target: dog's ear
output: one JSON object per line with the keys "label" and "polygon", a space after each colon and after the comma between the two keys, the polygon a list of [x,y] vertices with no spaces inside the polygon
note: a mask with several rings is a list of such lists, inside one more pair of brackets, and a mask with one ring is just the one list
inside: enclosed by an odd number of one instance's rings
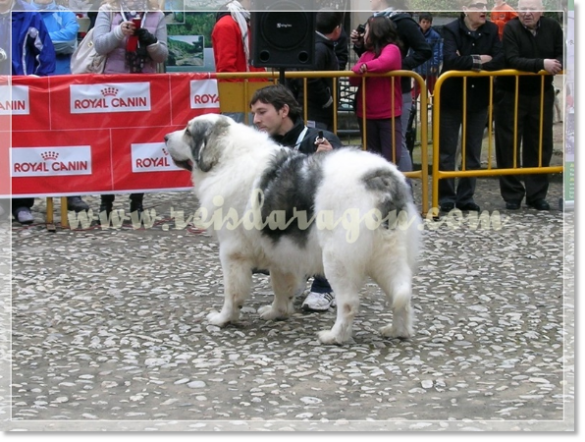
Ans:
{"label": "dog's ear", "polygon": [[220,117],[214,120],[202,119],[193,122],[189,130],[190,130],[193,141],[192,150],[194,159],[199,169],[204,172],[208,172],[219,162],[221,151],[221,145],[220,136],[225,133],[230,124],[229,120],[225,117]]}
{"label": "dog's ear", "polygon": [[207,148],[211,131],[214,124],[211,120],[196,118],[191,122],[187,128],[186,134],[190,139],[191,150],[193,159],[199,169],[207,173],[213,166],[213,162],[212,158],[207,158],[207,154],[210,149]]}

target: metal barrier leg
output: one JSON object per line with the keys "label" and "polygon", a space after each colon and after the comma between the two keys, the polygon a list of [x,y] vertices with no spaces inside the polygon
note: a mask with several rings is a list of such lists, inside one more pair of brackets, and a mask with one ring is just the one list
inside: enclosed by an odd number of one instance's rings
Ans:
{"label": "metal barrier leg", "polygon": [[47,211],[46,216],[46,227],[48,231],[55,232],[56,228],[54,222],[54,217],[53,210],[54,212],[53,198],[51,197],[47,197],[46,202]]}
{"label": "metal barrier leg", "polygon": [[61,197],[61,225],[64,229],[69,227],[67,214],[68,212],[67,201],[67,197]]}

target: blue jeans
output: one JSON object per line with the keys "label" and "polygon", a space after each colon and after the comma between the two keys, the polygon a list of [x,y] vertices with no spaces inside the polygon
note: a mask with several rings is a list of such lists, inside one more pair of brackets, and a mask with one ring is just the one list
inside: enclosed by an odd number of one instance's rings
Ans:
{"label": "blue jeans", "polygon": [[315,275],[311,287],[311,292],[322,293],[324,293],[333,292],[333,291],[327,279],[323,276]]}
{"label": "blue jeans", "polygon": [[[439,167],[441,171],[454,171],[456,165],[457,149],[459,137],[459,131],[462,125],[462,110],[440,108],[440,144]],[[465,160],[465,170],[476,170],[481,168],[481,154],[483,135],[488,116],[487,108],[476,112],[467,112],[466,119]],[[476,184],[476,178],[460,178],[456,189],[454,179],[439,179],[439,205],[448,204],[462,205],[473,202]]]}

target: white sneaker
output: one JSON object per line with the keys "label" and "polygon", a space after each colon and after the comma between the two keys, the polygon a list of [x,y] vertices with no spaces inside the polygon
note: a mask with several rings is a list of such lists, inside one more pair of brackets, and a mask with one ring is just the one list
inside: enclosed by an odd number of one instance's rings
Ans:
{"label": "white sneaker", "polygon": [[15,216],[18,222],[24,225],[33,223],[34,219],[32,214],[29,208],[25,207],[21,207],[21,208],[16,209]]}
{"label": "white sneaker", "polygon": [[302,305],[302,310],[319,311],[325,311],[332,307],[336,306],[334,294],[332,292],[322,293],[310,292],[304,301]]}

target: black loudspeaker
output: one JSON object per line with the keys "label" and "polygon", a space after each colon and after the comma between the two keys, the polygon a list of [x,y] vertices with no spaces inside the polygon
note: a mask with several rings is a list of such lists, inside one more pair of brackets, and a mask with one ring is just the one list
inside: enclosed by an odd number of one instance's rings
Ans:
{"label": "black loudspeaker", "polygon": [[257,7],[251,13],[251,65],[257,67],[290,68],[313,68],[315,63],[315,23],[316,13],[304,10],[297,2],[285,0],[277,1],[256,2]]}

